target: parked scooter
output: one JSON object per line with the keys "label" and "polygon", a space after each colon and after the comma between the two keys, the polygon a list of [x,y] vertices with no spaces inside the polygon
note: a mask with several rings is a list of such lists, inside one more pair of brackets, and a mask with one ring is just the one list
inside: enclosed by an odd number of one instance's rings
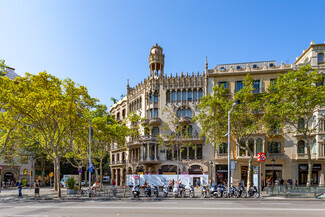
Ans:
{"label": "parked scooter", "polygon": [[213,183],[209,190],[210,197],[216,197],[214,198],[220,197],[220,192],[219,194],[218,188],[215,183]]}
{"label": "parked scooter", "polygon": [[181,184],[180,185],[176,184],[174,184],[173,193],[175,198],[178,197],[185,197],[185,186]]}
{"label": "parked scooter", "polygon": [[189,194],[190,198],[194,198],[195,197],[194,188],[192,184],[189,189]]}
{"label": "parked scooter", "polygon": [[218,185],[218,187],[219,195],[224,198],[228,197],[227,196],[227,190],[225,186],[223,185]]}
{"label": "parked scooter", "polygon": [[144,192],[146,197],[151,197],[151,186],[150,188],[149,183],[146,187],[145,185],[145,191]]}
{"label": "parked scooter", "polygon": [[157,197],[159,196],[159,190],[158,186],[154,186],[154,196]]}
{"label": "parked scooter", "polygon": [[132,191],[134,198],[141,196],[140,195],[140,186],[138,185],[134,185],[132,189]]}
{"label": "parked scooter", "polygon": [[260,195],[255,185],[253,188],[250,188],[248,193],[249,197],[251,197],[258,198]]}
{"label": "parked scooter", "polygon": [[240,185],[238,189],[239,193],[242,198],[246,198],[247,197],[247,193],[245,187],[242,185]]}
{"label": "parked scooter", "polygon": [[201,197],[202,197],[206,198],[208,194],[209,190],[209,187],[207,185],[203,185],[205,186],[202,186],[202,190]]}
{"label": "parked scooter", "polygon": [[240,193],[239,192],[235,186],[234,186],[230,189],[230,193],[229,197],[239,198],[240,197]]}

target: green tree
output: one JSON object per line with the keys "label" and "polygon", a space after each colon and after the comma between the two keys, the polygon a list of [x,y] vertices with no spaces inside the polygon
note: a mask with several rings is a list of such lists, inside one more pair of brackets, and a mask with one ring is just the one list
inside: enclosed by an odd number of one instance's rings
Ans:
{"label": "green tree", "polygon": [[307,186],[311,186],[312,170],[311,147],[313,143],[314,136],[312,134],[316,132],[320,128],[321,120],[323,118],[316,118],[319,107],[324,105],[325,97],[325,88],[322,84],[323,80],[322,76],[317,73],[317,71],[313,71],[310,65],[300,67],[298,71],[291,71],[286,74],[279,75],[275,83],[270,85],[265,96],[264,101],[265,102],[264,107],[265,113],[263,119],[264,124],[271,132],[276,127],[284,128],[287,133],[291,133],[296,135],[305,142],[308,160],[308,167]]}
{"label": "green tree", "polygon": [[261,116],[260,112],[261,108],[261,95],[258,93],[254,93],[253,80],[249,73],[244,80],[244,87],[233,95],[235,96],[231,99],[229,94],[229,90],[222,86],[215,86],[213,89],[213,93],[203,97],[200,101],[199,108],[201,112],[195,118],[200,123],[202,130],[200,134],[206,136],[207,142],[211,143],[216,147],[222,145],[226,140],[226,135],[228,131],[228,113],[236,99],[240,101],[240,103],[233,110],[231,114],[231,133],[235,143],[239,150],[242,150],[248,153],[249,158],[248,163],[248,176],[247,189],[252,185],[252,165],[254,154],[254,149],[249,145],[248,141],[252,134],[256,132],[260,129],[260,122]]}
{"label": "green tree", "polygon": [[18,77],[13,81],[5,77],[0,80],[0,101],[5,112],[1,113],[0,122],[9,121],[9,126],[13,126],[11,133],[20,134],[24,137],[29,137],[40,144],[40,146],[49,157],[53,160],[56,176],[56,185],[58,188],[58,197],[61,197],[60,183],[60,160],[72,148],[74,139],[82,124],[81,118],[77,116],[77,113],[85,113],[94,106],[96,100],[90,97],[86,88],[76,84],[70,79],[61,80],[45,72],[42,72],[37,75],[33,75],[28,73],[23,77]]}
{"label": "green tree", "polygon": [[0,60],[0,77],[5,75],[7,73],[6,68],[5,60]]}

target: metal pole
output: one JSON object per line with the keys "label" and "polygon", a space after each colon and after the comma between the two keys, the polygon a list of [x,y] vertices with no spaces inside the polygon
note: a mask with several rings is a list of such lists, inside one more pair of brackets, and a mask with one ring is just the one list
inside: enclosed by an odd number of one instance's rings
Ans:
{"label": "metal pole", "polygon": [[261,177],[261,173],[262,167],[261,166],[261,162],[260,160],[260,164],[259,175],[259,194],[261,198],[261,195],[262,191],[261,186],[261,179],[262,181]]}
{"label": "metal pole", "polygon": [[230,119],[230,115],[232,108],[228,113],[228,149],[227,147],[228,151],[227,149],[228,153],[228,185],[227,192],[229,196],[230,190],[230,184],[231,186],[230,179],[231,177],[230,172],[231,168],[230,163],[230,138],[231,134]]}
{"label": "metal pole", "polygon": [[89,199],[91,196],[91,172],[90,168],[91,162],[91,120],[89,120]]}

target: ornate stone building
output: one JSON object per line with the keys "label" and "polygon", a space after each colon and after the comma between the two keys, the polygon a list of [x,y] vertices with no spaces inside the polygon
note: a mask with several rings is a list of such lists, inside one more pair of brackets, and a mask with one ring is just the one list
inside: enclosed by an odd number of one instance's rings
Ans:
{"label": "ornate stone building", "polygon": [[[140,129],[140,136],[136,138],[128,138],[126,148],[118,148],[116,144],[112,146],[111,157],[112,180],[116,180],[119,185],[125,178],[125,174],[147,173],[156,174],[176,174],[178,165],[180,173],[201,174],[209,172],[209,163],[213,158],[213,147],[206,144],[204,139],[199,138],[200,126],[191,120],[198,111],[197,107],[201,97],[204,95],[206,83],[206,72],[201,73],[179,74],[167,76],[164,71],[165,61],[165,56],[161,47],[156,44],[151,48],[149,56],[149,76],[133,88],[127,86],[127,95],[122,99],[111,107],[111,114],[115,116],[117,120],[123,120],[132,112],[141,117],[142,121]],[[189,147],[182,146],[184,150],[179,154],[180,161],[176,162],[177,151],[175,147],[170,150],[163,146],[159,145],[157,136],[162,133],[167,134],[172,133],[172,130],[165,130],[162,123],[169,123],[169,112],[174,112],[179,119],[181,124],[189,131],[190,138],[180,138],[182,144],[191,143]],[[150,130],[145,130],[143,126],[148,126]]]}

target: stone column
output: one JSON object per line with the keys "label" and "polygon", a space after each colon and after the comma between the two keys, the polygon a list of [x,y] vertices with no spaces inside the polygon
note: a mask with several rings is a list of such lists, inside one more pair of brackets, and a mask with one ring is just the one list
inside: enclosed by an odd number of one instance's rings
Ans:
{"label": "stone column", "polygon": [[120,185],[123,185],[124,177],[124,168],[121,168],[120,171]]}
{"label": "stone column", "polygon": [[143,160],[144,160],[144,150],[142,149],[144,149],[143,145],[141,145],[140,150],[140,159]]}
{"label": "stone column", "polygon": [[149,160],[150,159],[149,156],[150,149],[148,148],[150,147],[148,142],[147,144],[147,159]]}
{"label": "stone column", "polygon": [[154,144],[154,145],[155,150],[154,148],[155,153],[155,160],[157,160],[157,144]]}
{"label": "stone column", "polygon": [[116,168],[115,170],[115,184],[118,185],[118,176],[117,173],[118,175],[118,170]]}
{"label": "stone column", "polygon": [[197,148],[195,148],[195,154],[194,158],[197,159]]}

